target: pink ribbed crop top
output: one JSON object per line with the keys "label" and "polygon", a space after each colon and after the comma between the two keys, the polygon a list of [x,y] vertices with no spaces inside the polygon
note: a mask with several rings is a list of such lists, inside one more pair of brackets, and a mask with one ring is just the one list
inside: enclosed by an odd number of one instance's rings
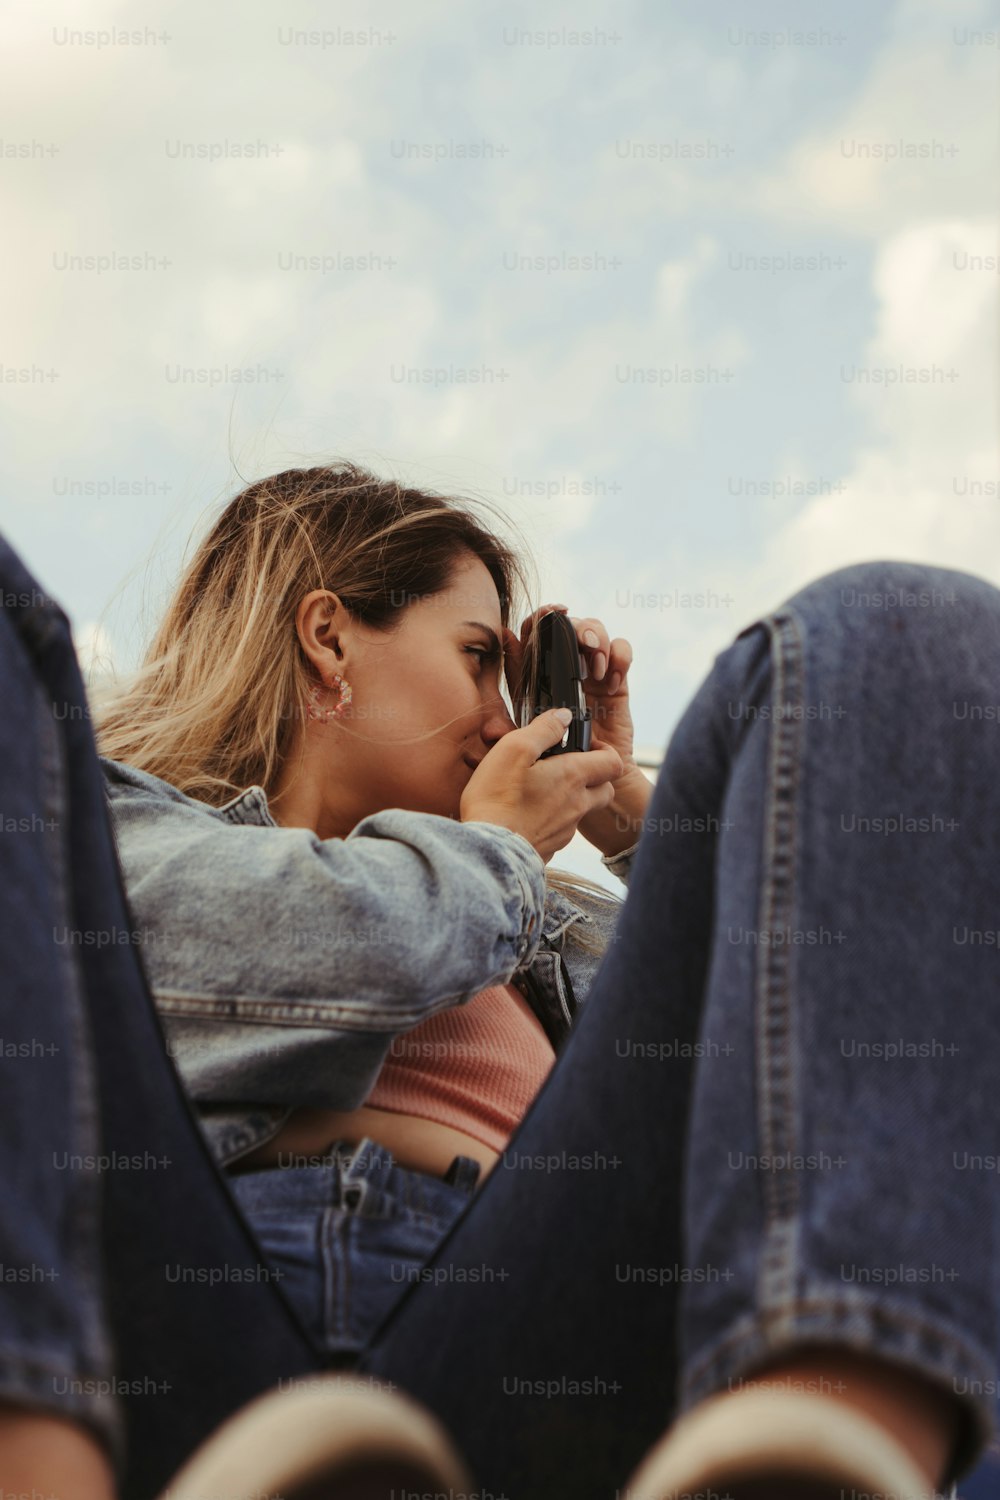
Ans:
{"label": "pink ribbed crop top", "polygon": [[555,1052],[542,1026],[515,984],[486,987],[467,1002],[433,1014],[414,1029],[396,1036],[365,1105],[430,1119],[459,1129],[501,1153],[554,1064]]}

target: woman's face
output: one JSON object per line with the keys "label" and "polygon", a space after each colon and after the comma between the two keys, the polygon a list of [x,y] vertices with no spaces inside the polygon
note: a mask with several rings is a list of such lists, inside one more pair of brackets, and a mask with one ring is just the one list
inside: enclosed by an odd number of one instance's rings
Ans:
{"label": "woman's face", "polygon": [[[399,628],[388,636],[366,628],[328,594],[317,591],[300,605],[298,624],[303,646],[326,683],[339,671],[349,682],[353,699],[342,716],[329,722],[307,721],[305,767],[321,822],[307,820],[322,837],[344,836],[366,815],[392,806],[457,818],[460,799],[479,759],[515,726],[501,695],[503,634],[498,593],[486,565],[470,553],[455,565],[449,585],[438,594],[419,597],[401,613]],[[332,707],[339,700],[336,687],[320,692],[320,703]]]}

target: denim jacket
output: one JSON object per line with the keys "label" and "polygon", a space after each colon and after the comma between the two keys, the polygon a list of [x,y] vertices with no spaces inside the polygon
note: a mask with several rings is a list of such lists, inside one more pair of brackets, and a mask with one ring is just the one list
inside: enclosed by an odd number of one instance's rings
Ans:
{"label": "denim jacket", "polygon": [[[544,885],[545,863],[527,839],[499,825],[389,808],[363,818],[344,839],[321,839],[308,829],[280,827],[272,818],[263,788],[254,785],[218,809],[191,797],[158,777],[102,757],[111,820],[134,931],[169,1049],[220,1165],[230,1164],[276,1135],[294,1107],[309,1106],[348,1111],[365,1102],[395,1037],[440,1010],[466,1002],[487,986],[515,981],[558,1052],[601,960],[575,942],[574,927],[584,923],[610,942],[623,901],[584,893],[573,901]],[[602,861],[627,886],[635,846]]]}

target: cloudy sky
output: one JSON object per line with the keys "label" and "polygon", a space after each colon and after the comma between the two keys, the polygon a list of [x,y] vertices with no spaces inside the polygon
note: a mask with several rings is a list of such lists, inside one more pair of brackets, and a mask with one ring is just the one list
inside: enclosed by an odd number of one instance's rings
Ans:
{"label": "cloudy sky", "polygon": [[[985,0],[768,4],[666,0],[495,5],[485,0],[388,0],[383,4],[54,4],[8,10],[0,118],[2,207],[0,529],[70,615],[79,649],[126,667],[137,658],[191,540],[244,480],[293,465],[347,456],[399,477],[499,502],[533,543],[546,597],[598,618],[633,644],[632,694],[638,741],[656,759],[712,659],[748,621],[824,571],[870,557],[937,561],[1000,581],[1000,465],[997,453],[997,19]],[[596,857],[577,840],[555,862],[595,874]]]}

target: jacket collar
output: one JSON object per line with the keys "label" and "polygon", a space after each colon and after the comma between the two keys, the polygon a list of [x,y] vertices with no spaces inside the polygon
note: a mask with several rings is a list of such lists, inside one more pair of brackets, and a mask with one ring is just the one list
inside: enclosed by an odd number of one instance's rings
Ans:
{"label": "jacket collar", "polygon": [[251,786],[214,811],[227,822],[248,825],[279,826],[271,815],[264,789],[258,786]]}

